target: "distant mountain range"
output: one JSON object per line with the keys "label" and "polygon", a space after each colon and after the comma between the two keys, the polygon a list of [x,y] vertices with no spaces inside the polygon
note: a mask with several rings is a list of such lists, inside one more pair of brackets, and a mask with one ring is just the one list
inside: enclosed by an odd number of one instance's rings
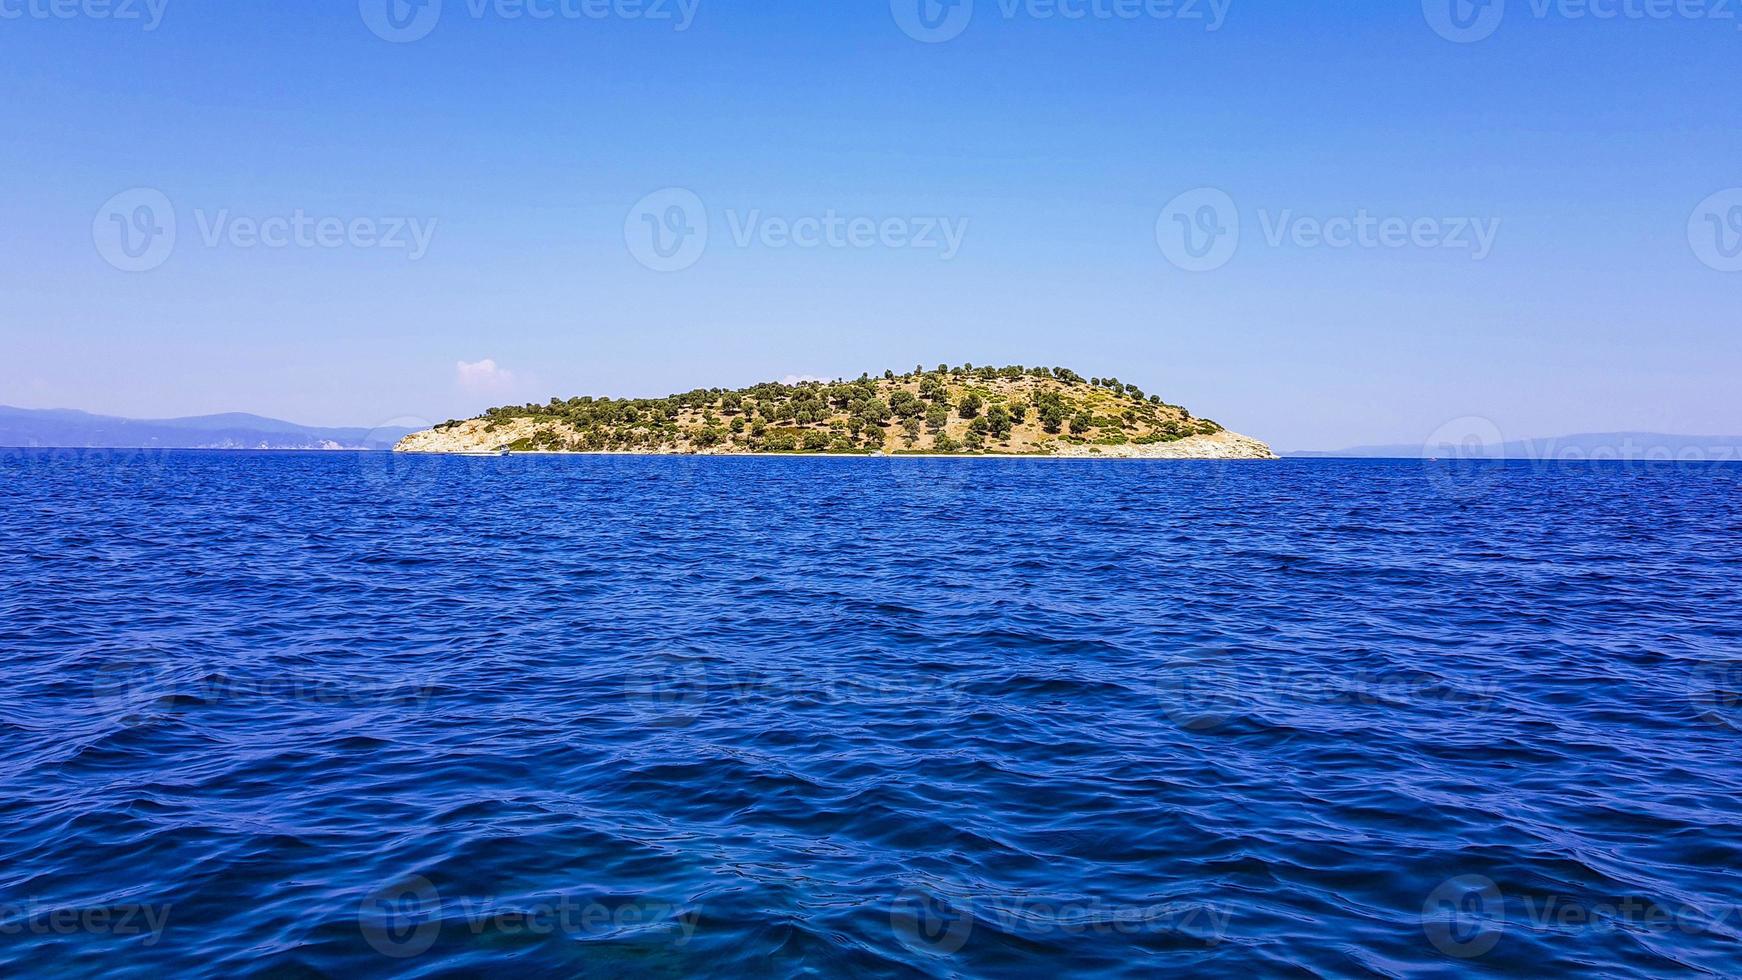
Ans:
{"label": "distant mountain range", "polygon": [[1281,454],[1292,458],[1476,458],[1545,460],[1610,459],[1628,460],[1681,459],[1693,461],[1742,460],[1742,436],[1697,436],[1636,432],[1590,433],[1540,439],[1487,443],[1481,441],[1361,446],[1335,451],[1294,451]]}
{"label": "distant mountain range", "polygon": [[259,450],[389,450],[414,428],[334,428],[312,427],[253,415],[236,413],[173,419],[141,420],[95,415],[75,410],[32,410],[0,406],[0,446],[36,448],[120,448]]}

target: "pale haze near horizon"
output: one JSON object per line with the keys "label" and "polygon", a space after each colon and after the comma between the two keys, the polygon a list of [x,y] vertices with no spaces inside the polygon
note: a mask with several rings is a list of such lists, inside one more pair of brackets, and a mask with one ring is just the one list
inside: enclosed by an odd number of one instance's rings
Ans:
{"label": "pale haze near horizon", "polygon": [[[1338,11],[1235,0],[1218,27],[1176,19],[1064,18],[981,0],[960,36],[925,44],[904,33],[887,0],[843,7],[701,0],[687,29],[628,17],[524,19],[450,0],[428,36],[396,44],[375,34],[354,2],[319,10],[170,0],[156,29],[99,17],[0,19],[7,233],[0,242],[0,404],[155,418],[242,410],[308,424],[371,426],[469,416],[492,404],[583,394],[633,396],[947,363],[1055,365],[1130,382],[1286,450],[1420,442],[1455,418],[1482,416],[1508,439],[1594,431],[1742,434],[1742,406],[1734,396],[1742,276],[1703,260],[1695,241],[1701,204],[1742,184],[1742,107],[1724,94],[1742,48],[1736,22],[1689,18],[1600,20],[1515,1],[1491,37],[1460,44],[1438,34],[1418,2]],[[215,223],[298,215],[422,225],[428,254],[356,244],[272,248],[210,232]],[[637,203],[666,187],[694,192],[710,222],[706,251],[687,269],[655,272],[625,242]],[[1240,217],[1239,250],[1220,268],[1187,272],[1157,242],[1169,202],[1200,187],[1225,191]],[[161,192],[177,219],[174,252],[148,272],[118,270],[97,242],[105,202],[137,187]],[[954,226],[960,248],[792,247],[764,223],[741,245],[743,222],[811,216]],[[1364,216],[1455,231],[1466,218],[1494,233],[1485,255],[1454,247],[1319,247],[1298,223],[1273,245],[1277,221]]]}

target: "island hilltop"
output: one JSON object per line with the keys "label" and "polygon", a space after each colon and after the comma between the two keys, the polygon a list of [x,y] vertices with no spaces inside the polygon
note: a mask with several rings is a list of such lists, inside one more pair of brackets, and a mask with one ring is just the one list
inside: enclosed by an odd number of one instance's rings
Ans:
{"label": "island hilltop", "polygon": [[407,437],[396,447],[399,452],[444,453],[532,452],[666,454],[932,454],[1126,458],[1275,459],[1269,447],[1114,378],[1084,378],[1067,368],[941,366],[832,382],[764,383],[743,390],[703,389],[656,399],[578,398],[495,408],[476,419],[449,422]]}

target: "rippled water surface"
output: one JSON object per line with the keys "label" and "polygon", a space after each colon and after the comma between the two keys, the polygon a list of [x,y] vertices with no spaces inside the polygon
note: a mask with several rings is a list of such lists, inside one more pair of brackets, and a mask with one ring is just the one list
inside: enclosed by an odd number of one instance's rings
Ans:
{"label": "rippled water surface", "polygon": [[394,458],[387,455],[15,452],[0,458],[0,774],[0,972],[12,975],[464,975],[495,968],[533,976],[849,975],[1460,975],[1478,972],[1733,976],[1742,973],[1741,469],[1716,466],[1295,461],[1239,464],[834,459]]}

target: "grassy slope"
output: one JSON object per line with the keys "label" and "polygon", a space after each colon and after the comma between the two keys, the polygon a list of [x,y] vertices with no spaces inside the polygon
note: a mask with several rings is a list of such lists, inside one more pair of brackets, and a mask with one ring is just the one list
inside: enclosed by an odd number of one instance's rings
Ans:
{"label": "grassy slope", "polygon": [[[662,399],[579,399],[493,409],[482,417],[486,429],[517,437],[506,444],[517,450],[626,450],[676,452],[968,452],[1046,454],[1061,444],[1095,445],[1154,444],[1221,432],[1221,426],[1137,391],[1093,384],[1068,371],[1038,373],[1046,369],[955,369],[849,381],[759,385],[737,391],[701,390]],[[915,436],[894,409],[904,401],[901,391],[920,403],[919,432]],[[995,405],[1012,416],[1016,405],[1027,407],[1022,423],[1011,420],[1007,434],[993,428]],[[961,403],[972,395],[982,402],[974,418],[966,417]],[[935,405],[948,407],[941,430]],[[1049,433],[1043,415],[1050,415],[1059,431]],[[977,447],[973,430],[981,430]]]}

